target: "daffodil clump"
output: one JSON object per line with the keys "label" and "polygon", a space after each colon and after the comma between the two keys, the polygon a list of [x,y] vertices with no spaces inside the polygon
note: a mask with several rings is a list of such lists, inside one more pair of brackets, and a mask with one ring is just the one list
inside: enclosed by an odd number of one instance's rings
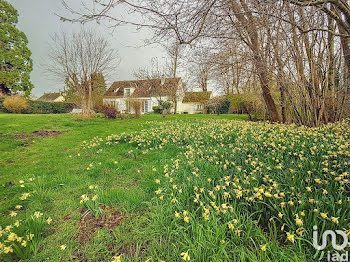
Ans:
{"label": "daffodil clump", "polygon": [[[102,150],[106,146],[114,146],[120,143],[128,143],[144,154],[157,150],[168,150],[174,147],[178,148],[181,153],[163,168],[155,182],[159,186],[155,193],[154,205],[160,205],[172,219],[171,223],[181,237],[188,236],[193,241],[193,235],[198,233],[202,238],[206,236],[205,228],[225,227],[225,232],[217,242],[228,255],[231,242],[239,243],[239,239],[249,238],[252,233],[245,222],[250,219],[264,231],[276,235],[280,244],[288,244],[305,251],[309,257],[315,253],[312,243],[312,232],[314,224],[319,226],[319,237],[326,230],[344,230],[349,234],[350,205],[349,198],[350,186],[349,182],[350,170],[350,125],[344,122],[317,128],[300,127],[293,125],[274,125],[266,123],[258,123],[223,120],[199,120],[190,122],[178,120],[153,124],[153,128],[138,132],[109,136],[105,139],[96,138],[85,146]],[[254,251],[268,254],[270,247],[262,240],[256,240]],[[190,260],[191,250],[184,249],[180,257],[186,261]]]}
{"label": "daffodil clump", "polygon": [[102,213],[103,215],[103,209],[101,208],[101,204],[99,200],[99,196],[97,190],[98,190],[98,186],[96,185],[90,185],[89,188],[89,192],[85,194],[82,195],[80,200],[80,204],[83,204],[84,206],[87,210],[87,212],[89,212],[94,215],[97,219]]}
{"label": "daffodil clump", "polygon": [[[46,226],[51,224],[54,220],[50,217],[46,217],[41,211],[35,211],[31,213],[26,212],[26,206],[28,201],[30,201],[30,197],[36,192],[27,192],[23,193],[18,197],[19,203],[15,205],[13,210],[9,211],[8,216],[13,222],[12,224],[4,225],[0,225],[0,261],[16,261],[19,259],[27,259],[38,252],[40,241],[41,241],[43,232]],[[19,184],[21,188],[28,188],[24,180],[20,180]],[[34,181],[34,177],[29,179],[29,184]],[[25,219],[20,219],[17,217],[23,217],[24,214]]]}

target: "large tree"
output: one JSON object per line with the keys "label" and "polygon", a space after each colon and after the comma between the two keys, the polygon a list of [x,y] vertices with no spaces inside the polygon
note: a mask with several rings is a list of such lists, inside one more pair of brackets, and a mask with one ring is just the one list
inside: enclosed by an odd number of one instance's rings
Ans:
{"label": "large tree", "polygon": [[[209,60],[214,66],[213,73],[217,73],[229,92],[234,85],[237,93],[252,92],[262,96],[267,113],[272,121],[294,122],[302,125],[317,126],[323,123],[337,121],[350,110],[349,96],[346,95],[350,64],[350,51],[349,47],[350,31],[350,6],[348,1],[322,0],[268,0],[264,1],[246,0],[102,0],[94,2],[94,8],[73,10],[66,6],[73,14],[70,20],[74,22],[83,22],[106,19],[118,26],[127,23],[153,29],[152,42],[176,38],[179,44],[193,46],[210,47],[214,54]],[[144,19],[137,21],[135,16],[123,16],[113,12],[120,5],[132,12],[141,14]],[[239,71],[242,65],[244,74]]]}
{"label": "large tree", "polygon": [[49,51],[49,61],[47,65],[47,72],[59,80],[69,83],[69,86],[75,90],[79,98],[79,102],[82,107],[83,114],[91,114],[93,108],[94,82],[99,73],[105,76],[113,72],[119,63],[119,58],[117,52],[110,47],[109,42],[101,36],[91,31],[82,30],[81,32],[71,34],[71,35],[64,33],[53,35]]}
{"label": "large tree", "polygon": [[16,25],[18,22],[18,14],[16,9],[6,1],[0,0],[0,90],[3,92],[8,94],[22,91],[27,95],[29,95],[33,87],[33,86],[30,80],[30,73],[33,68],[30,51],[27,47],[28,41],[25,34],[17,29]]}
{"label": "large tree", "polygon": [[[151,27],[154,33],[154,39],[162,40],[172,38],[176,38],[179,44],[191,44],[197,40],[206,38],[211,39],[219,39],[223,40],[237,37],[247,45],[251,52],[256,73],[259,77],[262,96],[265,102],[271,121],[277,122],[281,119],[271,92],[267,62],[262,49],[261,36],[259,33],[259,17],[253,16],[251,8],[245,0],[235,0],[231,1],[223,0],[205,0],[198,1],[190,0],[168,1],[167,0],[147,1],[138,0],[122,1],[113,0],[109,1],[98,1],[97,7],[92,13],[87,10],[78,11],[70,9],[68,5],[63,1],[64,5],[76,16],[70,21],[79,22],[86,22],[90,20],[110,19],[118,25],[128,23]],[[132,12],[136,12],[141,14],[145,17],[147,22],[138,23],[119,16],[114,16],[110,13],[118,4],[122,4]]]}
{"label": "large tree", "polygon": [[[107,90],[107,85],[105,81],[105,79],[102,73],[93,73],[91,80],[92,94],[92,100],[93,108],[98,110],[102,107],[103,103],[103,96]],[[71,102],[76,104],[82,106],[81,101],[82,103],[81,98],[79,92],[76,87],[74,83],[68,78],[66,80],[66,86],[64,91],[64,95],[65,99],[67,102]]]}

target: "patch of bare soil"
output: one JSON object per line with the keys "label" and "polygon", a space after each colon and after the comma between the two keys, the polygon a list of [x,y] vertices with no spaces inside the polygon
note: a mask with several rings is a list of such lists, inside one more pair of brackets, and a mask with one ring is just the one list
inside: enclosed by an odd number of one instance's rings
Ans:
{"label": "patch of bare soil", "polygon": [[43,130],[37,130],[39,131],[35,131],[31,133],[31,136],[36,137],[51,137],[64,134],[66,132],[64,131],[59,131],[51,130],[53,131]]}
{"label": "patch of bare soil", "polygon": [[28,135],[25,133],[19,133],[15,135],[15,138],[18,139],[25,139],[31,137],[52,137],[64,134],[67,131],[63,131],[47,130],[38,130],[33,132],[29,135]]}
{"label": "patch of bare soil", "polygon": [[88,242],[93,238],[95,232],[99,229],[103,228],[107,228],[112,229],[120,225],[121,221],[128,216],[120,214],[120,212],[116,211],[111,211],[106,209],[103,211],[105,211],[104,215],[103,215],[98,218],[94,217],[91,213],[84,215],[85,214],[87,210],[83,208],[82,213],[83,217],[82,218],[79,222],[79,227],[78,240],[81,246]]}

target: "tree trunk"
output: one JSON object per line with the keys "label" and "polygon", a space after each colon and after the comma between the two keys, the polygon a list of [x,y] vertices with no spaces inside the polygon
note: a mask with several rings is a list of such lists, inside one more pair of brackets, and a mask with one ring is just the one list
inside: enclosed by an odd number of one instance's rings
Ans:
{"label": "tree trunk", "polygon": [[258,55],[254,55],[254,60],[256,68],[257,69],[263,96],[271,122],[281,122],[281,120],[275,103],[270,91],[268,79],[267,75],[268,75],[266,67],[262,61],[261,57]]}
{"label": "tree trunk", "polygon": [[[262,53],[260,49],[260,44],[258,34],[258,30],[256,26],[256,21],[255,17],[251,13],[247,4],[244,0],[236,1],[238,0],[231,0],[231,8],[235,15],[237,19],[243,27],[248,35],[247,44],[253,54],[254,62],[259,78],[263,96],[271,122],[280,122],[281,120],[274,100],[271,94],[269,84],[268,78],[269,72],[266,63],[264,61]],[[244,37],[243,35],[240,37]]]}
{"label": "tree trunk", "polygon": [[[335,43],[334,40],[334,36],[332,33],[328,33],[327,39],[328,49],[328,73],[327,77],[328,85],[326,92],[326,98],[325,104],[326,106],[324,112],[324,121],[327,122],[334,122],[337,110],[337,103],[335,100],[335,52],[334,47]],[[334,31],[334,21],[328,14],[328,28],[330,31]]]}
{"label": "tree trunk", "polygon": [[[350,37],[344,36],[342,35],[340,38],[341,42],[344,59],[345,63],[347,67],[347,78],[349,78],[350,72]],[[338,26],[339,30],[340,33],[342,34],[346,34],[346,33],[341,26]]]}

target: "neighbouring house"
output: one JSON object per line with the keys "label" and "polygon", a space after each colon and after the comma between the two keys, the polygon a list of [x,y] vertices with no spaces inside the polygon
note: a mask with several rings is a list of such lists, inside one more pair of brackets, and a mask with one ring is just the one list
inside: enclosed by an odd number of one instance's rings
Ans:
{"label": "neighbouring house", "polygon": [[58,93],[44,93],[44,96],[43,94],[40,98],[36,99],[40,101],[51,102],[64,102],[65,100],[65,99],[61,92],[56,92]]}
{"label": "neighbouring house", "polygon": [[182,102],[181,106],[179,109],[179,113],[189,114],[202,113],[204,112],[204,106],[206,102],[210,99],[212,95],[212,91],[204,91],[200,92],[185,92]]}
{"label": "neighbouring house", "polygon": [[[160,106],[163,102],[170,101],[173,105],[170,111],[171,113],[175,112],[175,106],[177,113],[187,113],[189,114],[202,112],[203,104],[211,97],[211,92],[184,92],[183,84],[181,78],[165,78],[161,79],[134,80],[130,81],[118,81],[114,82],[104,95],[103,101],[104,105],[110,105],[116,108],[120,113],[135,113],[134,101],[138,101],[140,105],[140,113],[144,114],[149,112],[153,112],[153,107]],[[190,93],[208,93],[204,95],[189,95]],[[194,96],[198,97],[194,100]]]}

